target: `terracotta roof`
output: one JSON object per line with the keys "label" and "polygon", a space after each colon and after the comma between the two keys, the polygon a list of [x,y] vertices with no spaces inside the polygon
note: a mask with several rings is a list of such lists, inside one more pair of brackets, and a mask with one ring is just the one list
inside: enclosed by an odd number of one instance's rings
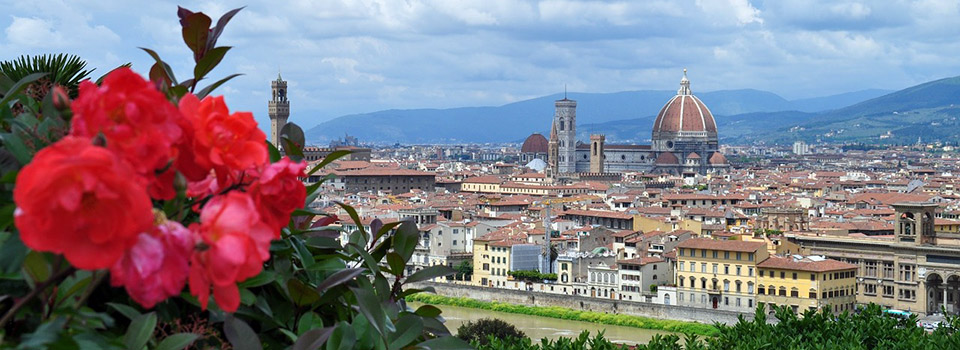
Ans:
{"label": "terracotta roof", "polygon": [[713,115],[701,100],[691,94],[679,94],[671,98],[660,111],[654,123],[653,131],[655,134],[659,132],[677,132],[681,131],[690,132],[702,132],[717,133],[717,128]]}
{"label": "terracotta roof", "polygon": [[827,259],[820,261],[815,261],[807,259],[797,260],[791,257],[785,257],[771,256],[758,264],[758,268],[768,268],[805,271],[818,272],[822,272],[843,270],[856,269],[856,265],[851,264],[831,259]]}
{"label": "terracotta roof", "polygon": [[715,240],[707,238],[691,238],[680,243],[677,247],[682,248],[707,249],[724,251],[753,252],[764,248],[766,243],[760,242],[732,241],[728,240]]}
{"label": "terracotta roof", "polygon": [[728,162],[724,155],[723,155],[719,152],[714,152],[710,157],[708,162],[710,163],[708,164],[727,164]]}
{"label": "terracotta roof", "polygon": [[372,167],[363,169],[344,171],[337,171],[335,172],[337,176],[436,176],[436,174],[431,172],[426,172],[409,169],[395,169],[387,168]]}
{"label": "terracotta roof", "polygon": [[678,159],[673,153],[669,152],[665,152],[660,154],[657,158],[655,162],[655,164],[679,164],[679,160]]}
{"label": "terracotta roof", "polygon": [[578,210],[572,209],[564,212],[560,215],[568,215],[587,216],[608,218],[621,219],[631,219],[634,217],[632,215],[619,212],[608,211],[592,210]]}
{"label": "terracotta roof", "polygon": [[695,152],[694,152],[690,154],[689,154],[687,158],[690,159],[701,159],[701,156]]}
{"label": "terracotta roof", "polygon": [[486,176],[471,177],[464,180],[463,183],[474,183],[495,184],[499,184],[503,181],[499,177],[490,175]]}
{"label": "terracotta roof", "polygon": [[521,147],[521,153],[547,153],[549,149],[548,141],[544,136],[538,133],[534,133],[527,138],[524,142]]}

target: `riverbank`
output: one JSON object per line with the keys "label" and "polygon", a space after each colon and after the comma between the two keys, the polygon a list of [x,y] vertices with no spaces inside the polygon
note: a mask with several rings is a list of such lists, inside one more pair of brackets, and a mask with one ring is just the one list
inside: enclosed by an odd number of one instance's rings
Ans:
{"label": "riverbank", "polygon": [[679,333],[690,333],[703,336],[714,336],[718,334],[717,328],[711,325],[701,323],[659,319],[621,314],[613,314],[590,311],[579,311],[561,307],[528,306],[507,303],[482,301],[463,297],[449,297],[431,294],[420,293],[407,297],[407,300],[436,305],[446,305],[510,313],[588,322],[601,324],[622,326],[645,329],[669,331]]}

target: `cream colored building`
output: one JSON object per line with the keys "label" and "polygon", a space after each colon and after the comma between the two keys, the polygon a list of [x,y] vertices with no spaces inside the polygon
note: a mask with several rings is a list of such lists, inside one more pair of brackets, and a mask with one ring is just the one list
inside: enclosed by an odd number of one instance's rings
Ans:
{"label": "cream colored building", "polygon": [[703,238],[692,238],[677,245],[677,268],[676,273],[677,295],[677,305],[718,309],[741,312],[750,312],[756,308],[756,264],[769,256],[765,243],[740,241],[718,240]]}

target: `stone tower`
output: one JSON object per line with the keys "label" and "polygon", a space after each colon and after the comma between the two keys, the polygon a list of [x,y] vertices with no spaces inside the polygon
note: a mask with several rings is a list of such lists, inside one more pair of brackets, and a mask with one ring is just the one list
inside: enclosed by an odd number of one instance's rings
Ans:
{"label": "stone tower", "polygon": [[278,72],[278,78],[271,82],[272,98],[268,103],[268,114],[271,121],[271,128],[270,141],[275,146],[282,149],[280,142],[280,132],[287,122],[290,113],[289,104],[287,97],[287,82],[283,80]]}
{"label": "stone tower", "polygon": [[564,99],[555,101],[555,111],[554,122],[557,128],[558,148],[558,166],[557,173],[561,174],[576,173],[576,117],[576,101],[567,99],[565,95]]}
{"label": "stone tower", "polygon": [[891,205],[894,209],[896,214],[896,221],[894,229],[895,241],[905,243],[917,245],[936,245],[936,236],[934,223],[935,217],[935,211],[938,206],[936,203],[926,202],[898,202]]}
{"label": "stone tower", "polygon": [[556,121],[553,121],[551,128],[550,137],[548,143],[548,168],[551,169],[551,172],[556,172],[558,168],[559,160],[559,141],[557,133],[557,128]]}
{"label": "stone tower", "polygon": [[591,146],[590,155],[590,173],[604,173],[604,160],[605,162],[604,151],[605,135],[599,134],[590,135]]}

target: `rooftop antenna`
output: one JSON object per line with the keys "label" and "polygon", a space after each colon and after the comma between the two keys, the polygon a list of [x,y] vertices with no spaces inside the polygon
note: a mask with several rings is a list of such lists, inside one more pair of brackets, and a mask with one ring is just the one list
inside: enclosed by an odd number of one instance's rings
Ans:
{"label": "rooftop antenna", "polygon": [[564,84],[564,100],[568,99],[567,98],[567,86],[568,85]]}

